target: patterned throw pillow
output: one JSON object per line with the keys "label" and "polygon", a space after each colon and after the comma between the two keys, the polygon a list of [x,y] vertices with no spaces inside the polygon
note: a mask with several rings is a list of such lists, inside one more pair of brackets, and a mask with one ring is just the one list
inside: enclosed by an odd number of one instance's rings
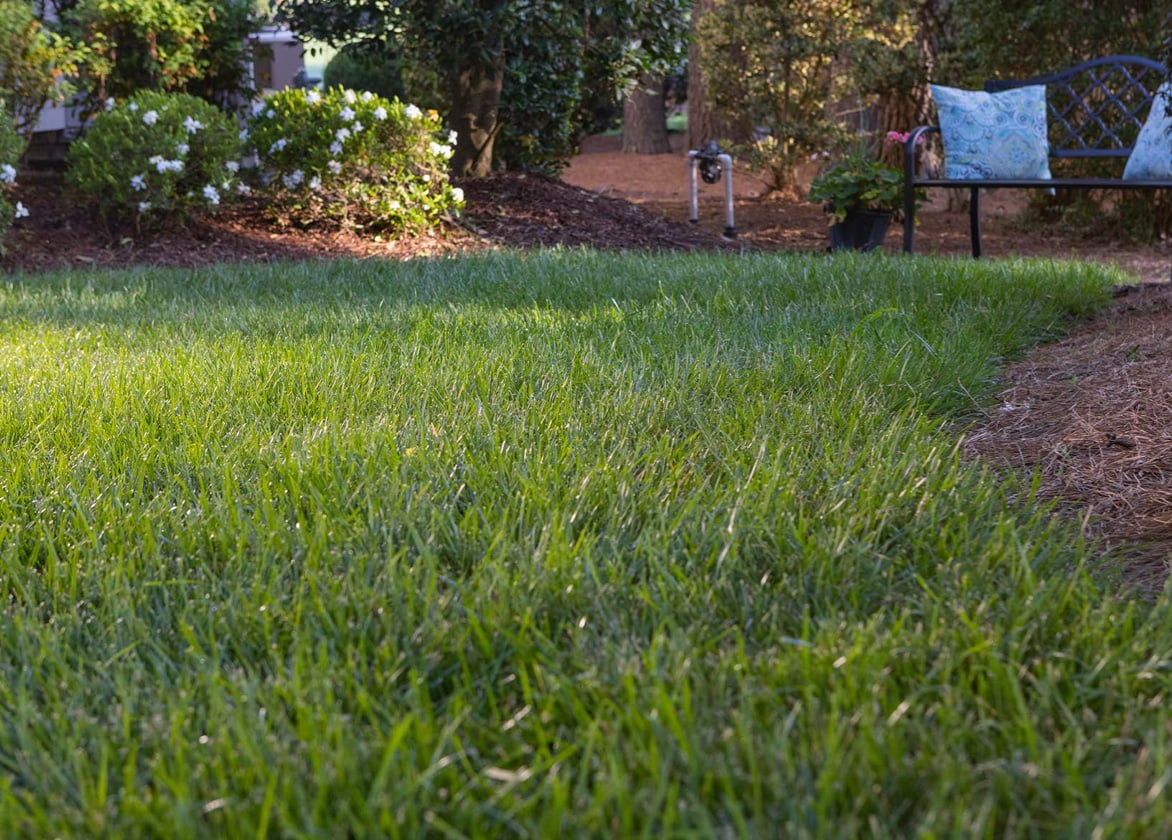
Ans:
{"label": "patterned throw pillow", "polygon": [[1172,180],[1172,118],[1167,111],[1172,102],[1172,83],[1166,81],[1159,89],[1124,170],[1123,179]]}
{"label": "patterned throw pillow", "polygon": [[1018,179],[1050,179],[1045,93],[1045,85],[1035,85],[994,93],[971,91],[932,85],[931,90],[937,106],[944,150],[946,178],[955,180]]}

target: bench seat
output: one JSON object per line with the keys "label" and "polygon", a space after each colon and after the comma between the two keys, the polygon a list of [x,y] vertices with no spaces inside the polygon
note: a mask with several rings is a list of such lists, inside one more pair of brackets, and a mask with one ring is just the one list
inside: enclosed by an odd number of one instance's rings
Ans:
{"label": "bench seat", "polygon": [[[1157,90],[1165,75],[1163,64],[1140,56],[1115,55],[1091,60],[1056,73],[1020,80],[992,80],[985,83],[985,91],[993,93],[1031,85],[1045,85],[1051,161],[1076,158],[1097,159],[1126,159],[1132,152],[1135,139],[1150,109],[1168,104],[1155,99]],[[970,232],[973,257],[981,257],[980,190],[995,188],[1062,190],[1172,190],[1172,180],[1130,179],[1107,177],[1058,177],[1050,179],[952,179],[921,174],[917,166],[917,151],[926,135],[939,132],[939,126],[920,126],[909,133],[904,148],[904,252],[914,253],[916,197],[920,190],[934,188],[966,189],[970,190]]]}

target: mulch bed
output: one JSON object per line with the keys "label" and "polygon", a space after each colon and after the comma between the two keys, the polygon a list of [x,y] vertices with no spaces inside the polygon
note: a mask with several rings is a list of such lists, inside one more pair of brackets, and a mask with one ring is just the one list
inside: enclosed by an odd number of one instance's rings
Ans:
{"label": "mulch bed", "polygon": [[1122,557],[1124,578],[1143,596],[1154,599],[1167,582],[1172,551],[1172,369],[1172,285],[1160,284],[1123,289],[1115,306],[1083,325],[1067,339],[1035,349],[1029,357],[1006,370],[1007,387],[996,406],[972,428],[964,441],[968,455],[1039,479],[1038,498],[1056,503],[1064,514],[1084,520],[1088,534]]}
{"label": "mulch bed", "polygon": [[278,223],[259,200],[246,200],[204,220],[147,235],[108,230],[84,208],[71,204],[57,172],[43,171],[22,175],[17,196],[30,210],[30,217],[20,220],[9,234],[6,253],[0,260],[0,271],[41,271],[74,267],[195,266],[227,262],[245,263],[346,257],[401,259],[506,247],[590,247],[612,250],[683,250],[741,248],[726,240],[706,234],[619,198],[602,196],[558,180],[536,175],[514,174],[459,182],[467,197],[467,209],[460,219],[427,236],[388,238],[328,227],[298,228]]}

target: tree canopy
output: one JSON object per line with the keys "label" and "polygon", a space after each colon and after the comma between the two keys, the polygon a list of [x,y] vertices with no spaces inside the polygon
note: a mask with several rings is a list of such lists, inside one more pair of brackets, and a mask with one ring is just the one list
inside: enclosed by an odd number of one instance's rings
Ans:
{"label": "tree canopy", "polygon": [[[669,66],[683,56],[689,0],[599,0],[573,3],[549,0],[285,0],[279,12],[300,33],[335,45],[370,40],[393,41],[415,70],[415,76],[434,79],[434,91],[458,136],[452,168],[459,175],[482,175],[490,171],[498,138],[509,149],[510,163],[541,168],[569,157],[582,119],[579,107],[590,85],[608,85],[619,91],[645,69]],[[588,67],[602,78],[588,78],[581,68]]]}

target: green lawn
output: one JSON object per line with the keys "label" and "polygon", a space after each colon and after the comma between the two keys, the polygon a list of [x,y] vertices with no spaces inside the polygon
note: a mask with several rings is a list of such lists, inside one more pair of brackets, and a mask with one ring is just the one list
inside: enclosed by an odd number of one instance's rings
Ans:
{"label": "green lawn", "polygon": [[1172,621],[1167,607],[1130,603],[1073,530],[1009,499],[1016,488],[957,458],[958,423],[992,396],[999,364],[1106,303],[1112,276],[1091,266],[842,256],[613,256],[558,252],[388,264],[376,262],[8,277],[0,296],[0,786],[0,838],[101,837],[1158,837],[1171,822],[1168,693],[1172,686]]}

